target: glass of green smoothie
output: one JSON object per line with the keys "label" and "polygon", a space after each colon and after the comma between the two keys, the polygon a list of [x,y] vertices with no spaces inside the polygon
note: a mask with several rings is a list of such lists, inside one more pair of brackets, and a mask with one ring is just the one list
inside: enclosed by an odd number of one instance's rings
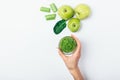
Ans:
{"label": "glass of green smoothie", "polygon": [[71,55],[75,50],[77,46],[77,44],[75,40],[70,36],[66,36],[62,38],[59,43],[59,47],[64,54],[67,55]]}

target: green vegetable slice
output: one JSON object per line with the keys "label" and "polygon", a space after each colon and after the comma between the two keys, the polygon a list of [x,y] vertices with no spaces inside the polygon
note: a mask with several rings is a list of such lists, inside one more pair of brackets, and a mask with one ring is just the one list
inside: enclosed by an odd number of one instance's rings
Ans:
{"label": "green vegetable slice", "polygon": [[61,33],[66,26],[66,20],[61,20],[57,22],[53,29],[55,34],[57,34]]}
{"label": "green vegetable slice", "polygon": [[46,20],[54,20],[56,18],[56,14],[48,14],[50,15],[45,15]]}
{"label": "green vegetable slice", "polygon": [[57,12],[57,8],[55,4],[53,3],[51,4],[50,5],[50,6],[53,12]]}
{"label": "green vegetable slice", "polygon": [[50,8],[45,7],[41,7],[40,10],[41,11],[46,12],[50,12]]}

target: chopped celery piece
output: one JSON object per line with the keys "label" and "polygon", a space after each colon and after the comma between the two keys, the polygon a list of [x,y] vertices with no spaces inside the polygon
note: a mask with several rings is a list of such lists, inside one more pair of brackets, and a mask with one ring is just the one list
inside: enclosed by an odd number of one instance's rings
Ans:
{"label": "chopped celery piece", "polygon": [[53,3],[51,4],[50,5],[50,6],[53,12],[57,12],[57,8],[55,4]]}
{"label": "chopped celery piece", "polygon": [[48,14],[50,15],[45,15],[46,20],[54,20],[56,18],[56,14]]}
{"label": "chopped celery piece", "polygon": [[46,12],[50,12],[50,8],[45,7],[41,7],[40,10],[41,11]]}

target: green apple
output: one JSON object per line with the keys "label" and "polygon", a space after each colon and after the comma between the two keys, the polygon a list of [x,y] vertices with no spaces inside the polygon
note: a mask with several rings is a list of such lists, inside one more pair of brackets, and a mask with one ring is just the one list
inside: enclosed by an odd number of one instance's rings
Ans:
{"label": "green apple", "polygon": [[62,38],[59,43],[59,47],[61,50],[62,51],[63,51],[65,55],[71,54],[71,52],[72,52],[76,49],[77,45],[76,41],[70,36],[66,36]]}
{"label": "green apple", "polygon": [[84,4],[79,4],[75,9],[75,13],[76,17],[80,19],[84,19],[88,17],[89,16],[91,11],[88,5]]}
{"label": "green apple", "polygon": [[73,17],[74,15],[74,11],[71,7],[67,5],[65,5],[61,6],[58,10],[58,14],[62,19],[67,20]]}
{"label": "green apple", "polygon": [[80,20],[77,18],[71,18],[68,22],[68,27],[70,31],[75,32],[79,30],[80,26]]}

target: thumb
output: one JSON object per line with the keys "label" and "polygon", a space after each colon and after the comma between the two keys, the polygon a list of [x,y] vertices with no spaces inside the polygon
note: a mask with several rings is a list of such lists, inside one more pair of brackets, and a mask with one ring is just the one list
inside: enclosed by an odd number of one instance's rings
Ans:
{"label": "thumb", "polygon": [[58,47],[58,52],[61,57],[65,62],[66,58],[66,57],[60,49]]}

